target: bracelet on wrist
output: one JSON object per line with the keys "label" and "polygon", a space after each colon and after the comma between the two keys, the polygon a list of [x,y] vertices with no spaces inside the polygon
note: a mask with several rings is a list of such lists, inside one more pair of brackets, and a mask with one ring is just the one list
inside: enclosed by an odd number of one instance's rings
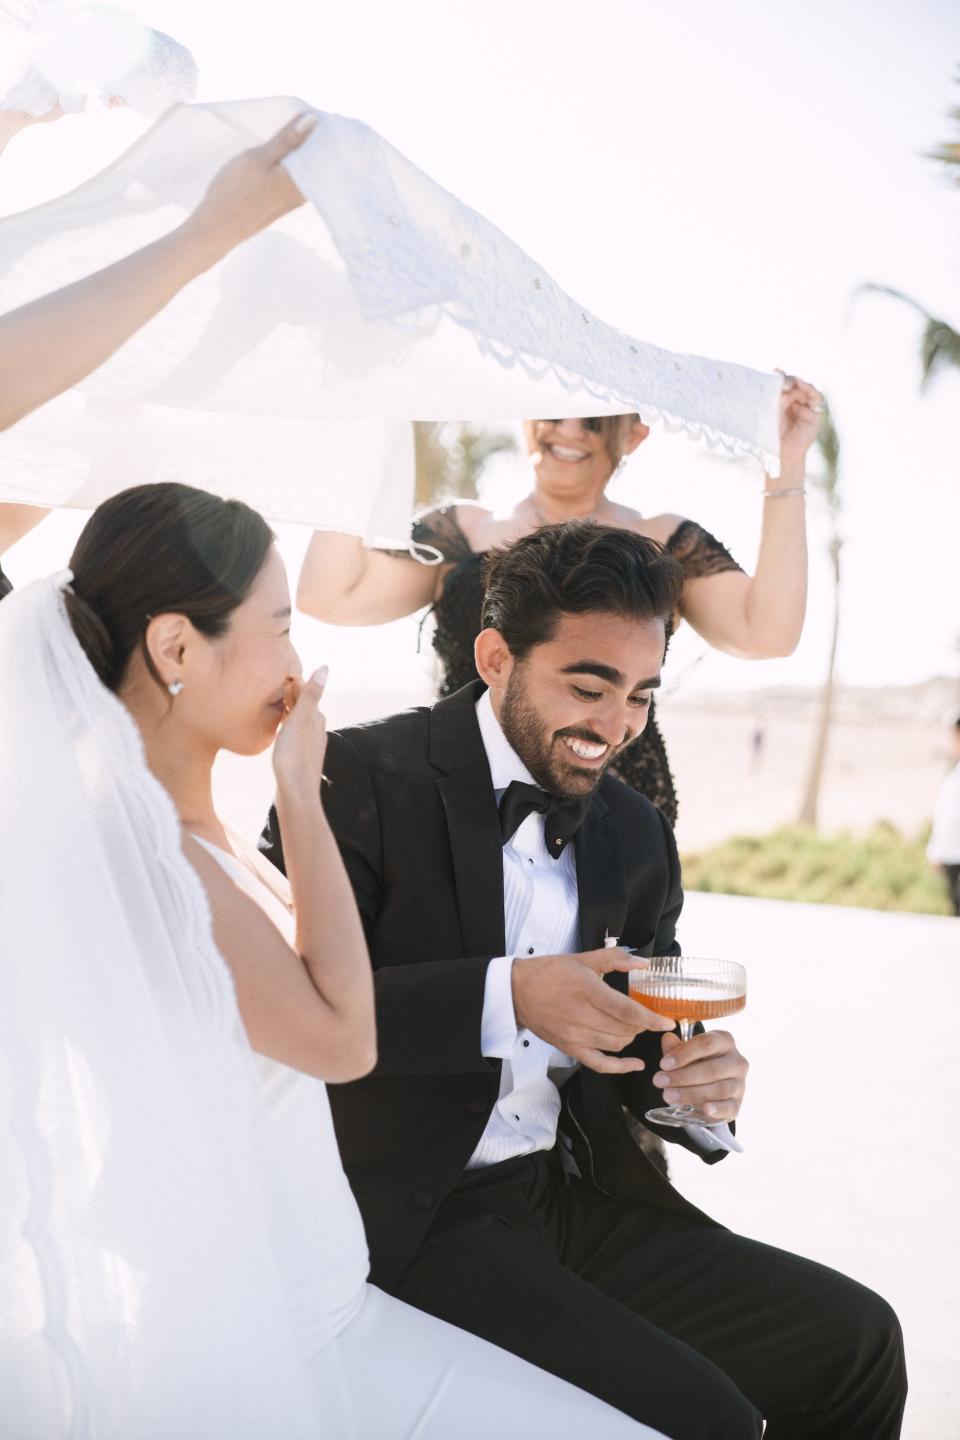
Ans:
{"label": "bracelet on wrist", "polygon": [[767,489],[762,489],[761,493],[764,498],[775,498],[804,497],[806,492],[805,486],[800,486],[796,487],[790,487]]}

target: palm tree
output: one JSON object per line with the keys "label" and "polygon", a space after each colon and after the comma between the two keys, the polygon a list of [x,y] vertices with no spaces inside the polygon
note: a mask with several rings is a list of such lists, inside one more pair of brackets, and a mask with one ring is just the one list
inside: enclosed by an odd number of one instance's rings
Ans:
{"label": "palm tree", "polygon": [[[912,307],[924,318],[925,324],[920,346],[921,372],[921,392],[926,390],[933,376],[942,369],[951,367],[960,369],[960,333],[945,320],[934,316],[917,301],[892,287],[871,283],[860,287],[866,291],[888,295]],[[927,155],[946,168],[953,183],[960,185],[960,139],[943,143]],[[953,108],[949,115],[956,125],[960,125],[960,108]]]}
{"label": "palm tree", "polygon": [[[928,158],[932,158],[947,167],[950,176],[956,184],[960,185],[960,139],[943,143],[930,153]],[[960,108],[955,107],[949,112],[951,120],[960,128]],[[960,68],[958,68],[957,79],[960,84]]]}
{"label": "palm tree", "polygon": [[832,569],[833,589],[833,607],[831,639],[827,672],[821,692],[816,731],[807,779],[798,817],[799,824],[816,827],[820,792],[822,784],[834,700],[835,668],[839,630],[841,574],[840,556],[843,542],[839,532],[839,522],[842,505],[840,486],[840,444],[838,434],[826,401],[816,444],[823,464],[820,474],[811,478],[810,482],[825,500],[831,520],[831,532],[827,547]]}
{"label": "palm tree", "polygon": [[517,447],[516,439],[511,433],[487,429],[470,423],[444,422],[414,422],[416,479],[415,498],[417,508],[433,504],[445,498],[476,498],[478,480],[487,462],[497,453],[514,451]]}
{"label": "palm tree", "polygon": [[912,307],[925,319],[925,324],[920,346],[921,372],[921,392],[926,390],[933,376],[942,369],[952,367],[960,369],[960,334],[947,322],[934,316],[915,300],[892,287],[871,283],[860,287],[865,291],[887,295]]}

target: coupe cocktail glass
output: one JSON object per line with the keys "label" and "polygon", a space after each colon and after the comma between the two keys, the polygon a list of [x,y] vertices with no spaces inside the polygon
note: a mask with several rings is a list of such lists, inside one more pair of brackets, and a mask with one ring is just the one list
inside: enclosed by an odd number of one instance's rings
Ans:
{"label": "coupe cocktail glass", "polygon": [[[650,958],[648,968],[629,971],[629,996],[647,1008],[677,1021],[683,1042],[689,1040],[698,1021],[717,1019],[739,1012],[746,1004],[746,971],[742,965],[734,961],[686,956],[664,956]],[[716,1126],[725,1123],[707,1115],[697,1106],[674,1103],[647,1111],[645,1118],[656,1124],[679,1127],[694,1125]]]}

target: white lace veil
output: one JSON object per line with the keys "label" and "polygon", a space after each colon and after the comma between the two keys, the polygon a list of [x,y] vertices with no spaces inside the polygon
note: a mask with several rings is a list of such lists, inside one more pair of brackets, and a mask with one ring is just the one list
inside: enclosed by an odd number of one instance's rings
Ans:
{"label": "white lace veil", "polygon": [[85,4],[78,0],[0,0],[0,110],[19,110],[39,117],[58,104],[66,113],[103,108],[114,98],[151,119],[160,116],[171,104],[191,100],[197,88],[197,65],[189,51],[170,36],[146,26],[128,13],[107,4]]}
{"label": "white lace veil", "polygon": [[[0,1396],[0,1434],[13,1440],[171,1440],[175,1436],[305,1440],[350,1433],[322,1423],[288,1311],[273,1235],[310,1247],[316,1237],[289,1235],[301,1211],[283,1198],[295,1181],[265,1148],[252,1067],[226,965],[214,947],[203,887],[182,854],[173,802],[146,769],[138,730],[125,708],[97,679],[66,618],[59,579],[32,582],[0,604],[0,757]],[[326,1388],[327,1415],[336,1402],[335,1384]]]}
{"label": "white lace veil", "polygon": [[[244,499],[271,519],[299,521],[359,533],[373,542],[406,540],[412,496],[411,420],[495,419],[632,412],[752,458],[777,474],[779,376],[659,348],[607,325],[564,293],[545,271],[483,217],[465,206],[359,121],[324,113],[308,140],[286,163],[309,202],[194,282],[83,385],[0,436],[0,500],[88,506],[131,484],[170,478]],[[282,98],[174,108],[114,164],[67,196],[0,222],[0,310],[6,310],[88,273],[167,232],[194,207],[218,167],[246,146],[265,140],[304,105]]]}

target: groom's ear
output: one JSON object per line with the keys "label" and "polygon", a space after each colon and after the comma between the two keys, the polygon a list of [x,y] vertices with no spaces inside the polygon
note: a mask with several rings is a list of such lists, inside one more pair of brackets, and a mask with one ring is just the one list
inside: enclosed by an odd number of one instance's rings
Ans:
{"label": "groom's ear", "polygon": [[495,695],[505,687],[514,663],[514,658],[505,640],[499,631],[493,628],[486,628],[480,632],[475,641],[475,663],[478,674]]}

